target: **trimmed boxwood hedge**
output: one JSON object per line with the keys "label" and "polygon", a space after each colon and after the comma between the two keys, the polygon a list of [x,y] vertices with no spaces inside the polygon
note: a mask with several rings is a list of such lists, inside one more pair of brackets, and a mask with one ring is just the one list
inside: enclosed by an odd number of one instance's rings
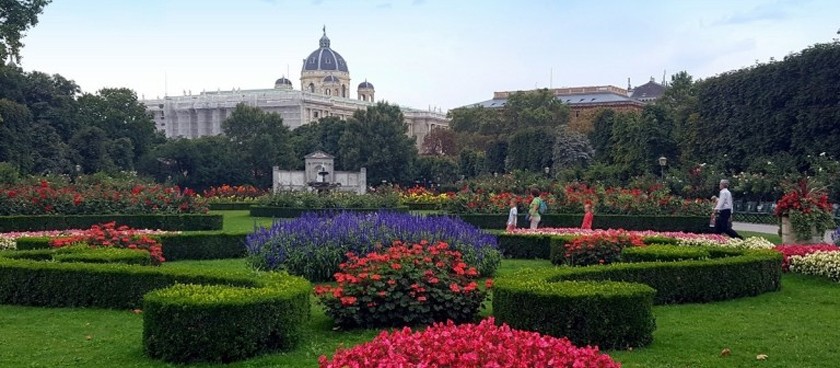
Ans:
{"label": "trimmed boxwood hedge", "polygon": [[113,263],[142,265],[151,265],[151,258],[148,251],[117,248],[101,248],[97,249],[83,248],[76,251],[62,252],[57,252],[53,255],[52,259],[57,262],[72,263],[70,262],[83,263]]}
{"label": "trimmed boxwood hedge", "polygon": [[93,225],[115,221],[119,225],[125,225],[137,229],[151,229],[188,231],[209,230],[221,230],[223,225],[223,215],[197,214],[160,215],[150,214],[148,215],[48,215],[26,216],[0,216],[0,232],[81,229],[87,229]]}
{"label": "trimmed boxwood hedge", "polygon": [[[657,304],[704,302],[726,300],[780,290],[782,254],[772,250],[727,250],[710,254],[711,259],[667,262],[620,263],[582,267],[558,267],[553,269],[529,270],[496,279],[492,304],[497,321],[507,323],[513,327],[568,337],[577,344],[596,344],[606,348],[640,345],[650,342],[644,334],[610,335],[608,330],[617,328],[623,331],[652,331],[644,320],[619,314],[626,308],[637,311],[648,307],[636,299],[633,303],[613,296],[622,290],[581,288],[547,286],[561,281],[624,282],[649,286],[656,290],[653,302]],[[575,309],[569,298],[585,299],[591,309],[600,303],[611,305],[601,307],[605,314],[585,325],[574,323],[584,311]],[[593,337],[603,336],[604,340],[598,340]],[[580,330],[575,326],[582,326],[587,330]],[[620,299],[622,304],[613,306]],[[620,322],[625,320],[629,326]]]}
{"label": "trimmed boxwood hedge", "polygon": [[[684,216],[646,216],[624,215],[595,215],[592,228],[603,229],[647,230],[660,231],[678,231],[696,233],[708,233],[714,229],[708,227],[708,217]],[[483,229],[504,229],[506,225],[507,214],[456,214],[465,221]],[[583,214],[546,214],[541,217],[540,227],[581,227]],[[517,221],[523,228],[528,227],[523,215]]]}
{"label": "trimmed boxwood hedge", "polygon": [[504,257],[516,259],[549,259],[550,253],[550,245],[553,238],[561,239],[560,241],[566,242],[571,240],[575,237],[571,235],[557,236],[533,234],[519,234],[501,233],[497,235],[500,253],[501,252]]}
{"label": "trimmed boxwood hedge", "polygon": [[573,281],[551,282],[544,273],[527,271],[496,279],[493,291],[493,314],[497,322],[506,323],[513,328],[533,331],[557,337],[566,337],[578,345],[597,345],[603,349],[623,348],[644,346],[652,342],[655,320],[652,311],[655,290],[648,286],[636,283],[616,282],[581,282]]}
{"label": "trimmed boxwood hedge", "polygon": [[274,277],[270,287],[252,288],[234,288],[216,285],[179,285],[154,291],[144,296],[143,310],[144,324],[143,336],[144,350],[151,357],[178,363],[198,361],[228,362],[244,359],[267,351],[290,349],[298,343],[302,335],[302,323],[309,315],[309,295],[300,291],[308,288],[304,283],[289,277]]}
{"label": "trimmed boxwood hedge", "polygon": [[214,203],[210,202],[208,205],[210,210],[248,210],[251,206],[255,204],[255,202],[234,202],[218,203]]}
{"label": "trimmed boxwood hedge", "polygon": [[[207,232],[194,232],[153,236],[160,241],[166,262],[185,260],[199,260],[241,258],[246,256],[244,241],[248,233],[243,232],[235,233]],[[50,237],[25,237],[16,239],[17,250],[42,249],[49,248]]]}
{"label": "trimmed boxwood hedge", "polygon": [[[173,362],[186,362],[198,360],[220,361],[225,362],[252,356],[267,350],[291,348],[301,337],[303,324],[310,314],[310,300],[311,286],[306,280],[283,273],[260,273],[199,270],[119,264],[64,263],[46,262],[0,257],[0,304],[9,304],[54,307],[95,307],[125,309],[144,307],[144,345],[148,355]],[[170,291],[166,289],[178,284],[217,285],[212,288],[193,286],[180,286]],[[144,301],[144,294],[159,290]],[[47,250],[36,250],[31,252],[47,252]],[[11,254],[28,253],[22,251]]]}
{"label": "trimmed boxwood hedge", "polygon": [[710,253],[705,247],[682,247],[666,245],[651,245],[644,247],[631,247],[623,249],[621,255],[621,262],[631,263],[648,262],[667,262],[687,260],[705,259],[712,258]]}
{"label": "trimmed boxwood hedge", "polygon": [[250,207],[250,217],[257,217],[282,218],[296,218],[307,212],[314,212],[318,213],[323,212],[355,212],[368,213],[381,211],[402,212],[409,212],[409,208],[406,206],[401,206],[393,208],[329,208],[323,209],[301,208],[273,207],[255,205]]}

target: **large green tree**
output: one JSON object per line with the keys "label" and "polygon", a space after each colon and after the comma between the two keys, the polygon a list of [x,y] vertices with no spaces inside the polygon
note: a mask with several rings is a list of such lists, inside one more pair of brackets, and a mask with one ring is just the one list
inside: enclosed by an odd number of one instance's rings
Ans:
{"label": "large green tree", "polygon": [[138,101],[136,93],[132,90],[125,88],[106,88],[99,91],[95,94],[85,94],[78,98],[79,107],[78,120],[80,126],[93,126],[103,130],[108,140],[117,140],[125,137],[131,142],[133,151],[131,162],[135,161],[151,149],[153,145],[162,142],[162,135],[155,130],[154,122],[143,104]]}
{"label": "large green tree", "polygon": [[271,187],[273,166],[284,168],[292,168],[295,158],[291,143],[291,134],[288,128],[284,126],[282,118],[279,114],[265,112],[258,108],[240,103],[222,125],[223,131],[240,155],[241,160],[240,164],[248,169],[256,185],[263,187]]}
{"label": "large green tree", "polygon": [[541,90],[522,92],[516,92],[510,95],[503,110],[504,122],[504,130],[508,133],[524,129],[539,128],[543,127],[552,129],[567,124],[569,120],[570,112],[569,107],[559,100],[556,97],[552,92],[546,89],[539,89]]}
{"label": "large green tree", "polygon": [[50,0],[0,0],[0,61],[4,64],[7,59],[14,61],[20,61],[20,49],[23,45],[21,39],[29,28],[37,24],[38,20],[38,15],[42,12],[44,7],[52,1]]}
{"label": "large green tree", "polygon": [[294,151],[296,163],[294,166],[297,169],[302,169],[304,164],[303,158],[304,156],[317,150],[321,150],[334,156],[337,170],[344,170],[341,166],[341,160],[339,148],[339,141],[346,128],[346,121],[333,116],[323,118],[318,121],[298,127],[292,131],[291,140],[291,144]]}
{"label": "large green tree", "polygon": [[257,184],[247,167],[241,163],[241,152],[224,136],[210,136],[193,139],[173,139],[155,147],[141,162],[141,170],[154,177],[158,181],[168,181],[181,186],[201,190],[214,186],[219,186],[225,184]]}
{"label": "large green tree", "polygon": [[553,133],[554,129],[544,128],[537,128],[523,129],[516,132],[510,139],[508,149],[508,156],[506,162],[508,171],[521,170],[540,172],[546,167],[551,167],[555,137]]}
{"label": "large green tree", "polygon": [[403,114],[398,106],[381,102],[364,110],[356,111],[351,119],[347,121],[346,129],[339,142],[341,159],[344,168],[348,170],[357,170],[362,167],[366,167],[368,182],[374,184],[384,180],[402,182],[411,180],[410,173],[411,166],[417,156],[417,150],[414,139],[408,136]]}

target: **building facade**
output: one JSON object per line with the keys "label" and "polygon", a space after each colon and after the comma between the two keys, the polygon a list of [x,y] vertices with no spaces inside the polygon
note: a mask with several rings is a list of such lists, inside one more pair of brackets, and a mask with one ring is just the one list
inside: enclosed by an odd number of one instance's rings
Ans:
{"label": "building facade", "polygon": [[[300,78],[301,90],[294,89],[292,82],[284,76],[275,81],[274,88],[204,92],[196,95],[170,96],[142,101],[153,117],[156,128],[170,138],[193,138],[222,134],[222,123],[240,103],[259,108],[263,111],[280,114],[285,125],[292,129],[326,117],[334,116],[343,119],[351,117],[355,111],[364,109],[375,104],[375,90],[373,84],[365,80],[356,87],[356,98],[351,97],[351,80],[347,63],[341,55],[331,48],[330,39],[324,34],[319,41],[319,48],[304,59]],[[428,133],[434,128],[448,127],[449,123],[445,113],[405,107],[401,107],[408,129],[408,135],[414,137],[419,148]]]}

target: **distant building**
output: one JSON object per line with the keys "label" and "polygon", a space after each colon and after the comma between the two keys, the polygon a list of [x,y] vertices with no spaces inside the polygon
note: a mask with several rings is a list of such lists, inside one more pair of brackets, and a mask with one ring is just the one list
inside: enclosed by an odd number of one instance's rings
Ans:
{"label": "distant building", "polygon": [[[291,81],[284,76],[276,80],[273,88],[245,90],[234,89],[228,91],[202,92],[196,95],[185,92],[183,96],[167,96],[161,99],[151,99],[142,101],[153,116],[156,128],[170,138],[178,137],[193,138],[222,134],[222,123],[232,112],[238,104],[243,103],[260,108],[264,111],[280,114],[285,125],[292,129],[329,116],[334,116],[344,119],[351,117],[355,111],[364,109],[375,104],[375,90],[373,84],[366,80],[357,86],[355,99],[351,98],[351,81],[347,62],[341,55],[330,47],[330,41],[325,32],[319,42],[319,47],[303,60],[300,81],[302,90],[295,90]],[[408,129],[408,135],[415,138],[418,148],[429,131],[435,128],[448,127],[449,123],[445,113],[405,107],[401,107]]]}
{"label": "distant building", "polygon": [[[654,101],[660,98],[664,93],[666,88],[664,85],[657,83],[652,76],[649,82],[631,89],[629,89],[630,93],[630,97],[636,100],[641,101],[646,103]],[[629,78],[628,80],[628,88],[629,86]]]}

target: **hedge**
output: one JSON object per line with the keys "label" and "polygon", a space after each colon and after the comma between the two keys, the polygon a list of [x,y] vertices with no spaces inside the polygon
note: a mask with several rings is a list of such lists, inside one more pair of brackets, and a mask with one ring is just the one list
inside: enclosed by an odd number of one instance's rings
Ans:
{"label": "hedge", "polygon": [[72,263],[70,262],[85,263],[114,263],[140,265],[147,266],[151,264],[151,258],[148,251],[117,248],[104,248],[94,249],[89,248],[76,251],[64,252],[58,252],[53,255],[52,259],[57,262]]}
{"label": "hedge", "polygon": [[149,214],[147,215],[48,215],[26,216],[0,216],[0,232],[81,229],[87,229],[93,225],[115,221],[119,225],[125,225],[137,229],[149,229],[190,231],[203,230],[221,230],[223,225],[223,215],[197,214],[159,215]]}
{"label": "hedge", "polygon": [[[660,231],[678,231],[696,233],[710,233],[713,229],[708,226],[709,222],[708,217],[682,216],[646,216],[624,215],[595,215],[592,228],[603,229],[647,230]],[[482,229],[504,229],[506,225],[507,215],[503,214],[457,214],[461,219]],[[582,220],[582,215],[576,214],[544,214],[541,219],[540,227],[558,227],[575,228],[580,227]],[[528,224],[523,215],[517,220],[521,228],[527,228]]]}
{"label": "hedge", "polygon": [[441,204],[433,203],[407,203],[402,204],[412,211],[425,211],[440,210],[442,206]]}
{"label": "hedge", "polygon": [[234,202],[218,203],[214,203],[210,202],[208,205],[210,210],[248,210],[256,202]]}
{"label": "hedge", "polygon": [[233,288],[215,285],[177,285],[169,288],[154,291],[144,296],[143,311],[144,325],[143,336],[144,350],[150,357],[181,363],[197,361],[228,362],[244,359],[271,350],[286,350],[296,346],[302,335],[302,323],[309,315],[309,295],[300,291],[309,288],[297,280],[289,277],[276,277],[271,287],[253,288]]}
{"label": "hedge", "polygon": [[[248,233],[243,232],[235,233],[204,232],[159,235],[153,237],[160,241],[166,262],[185,260],[199,260],[241,258],[246,256],[244,241]],[[50,237],[24,237],[16,239],[16,246],[18,250],[39,249],[49,248]]]}
{"label": "hedge", "polygon": [[647,285],[621,282],[577,282],[573,281],[553,282],[540,273],[521,272],[511,277],[499,277],[494,284],[492,306],[497,323],[506,323],[513,328],[533,331],[557,337],[566,337],[577,345],[596,345],[604,349],[624,348],[645,346],[652,342],[655,320],[652,311],[655,290]]}
{"label": "hedge", "polygon": [[[96,307],[121,309],[144,308],[144,345],[148,355],[173,362],[204,360],[225,362],[252,356],[267,350],[290,348],[301,338],[303,324],[309,315],[311,286],[306,280],[281,273],[277,274],[185,269],[118,264],[65,263],[35,261],[0,257],[0,304],[58,307]],[[194,285],[167,289],[177,284],[217,285],[211,289]],[[144,295],[159,290],[144,300]]]}
{"label": "hedge", "polygon": [[550,244],[552,238],[562,239],[564,241],[570,241],[575,237],[572,235],[554,236],[550,235],[534,234],[516,234],[502,233],[497,235],[498,241],[499,249],[503,256],[507,258],[520,259],[549,259],[550,253]]}
{"label": "hedge", "polygon": [[711,254],[707,249],[700,247],[683,247],[664,245],[652,245],[644,247],[631,247],[623,249],[621,255],[621,262],[631,263],[648,262],[667,262],[687,260],[706,259],[711,258]]}
{"label": "hedge", "polygon": [[[597,290],[588,284],[580,288],[563,282],[576,281],[604,282],[610,285],[616,281],[651,287],[656,290],[652,302],[656,304],[706,302],[756,295],[780,289],[782,254],[771,250],[728,250],[711,254],[712,259],[669,262],[622,263],[581,267],[562,267],[540,270],[529,270],[495,280],[492,304],[497,321],[507,323],[513,327],[568,337],[577,344],[595,344],[608,348],[647,344],[652,327],[641,317],[648,306],[641,299],[645,289],[627,288],[635,297],[624,294],[624,289],[609,287]],[[598,309],[603,315],[589,315],[589,308]],[[582,319],[595,319],[587,324],[576,322]],[[576,308],[576,303],[586,303],[586,308]],[[610,329],[617,329],[616,335],[608,335]],[[631,315],[624,315],[626,308],[632,311]],[[725,254],[737,254],[730,257],[721,257]],[[553,286],[558,283],[565,286]],[[575,298],[580,300],[570,303]]]}
{"label": "hedge", "polygon": [[307,212],[355,212],[368,213],[381,211],[400,212],[409,213],[409,208],[405,206],[401,206],[393,208],[325,208],[316,209],[310,208],[294,208],[280,207],[258,206],[250,206],[250,217],[257,217],[282,218],[296,218]]}

